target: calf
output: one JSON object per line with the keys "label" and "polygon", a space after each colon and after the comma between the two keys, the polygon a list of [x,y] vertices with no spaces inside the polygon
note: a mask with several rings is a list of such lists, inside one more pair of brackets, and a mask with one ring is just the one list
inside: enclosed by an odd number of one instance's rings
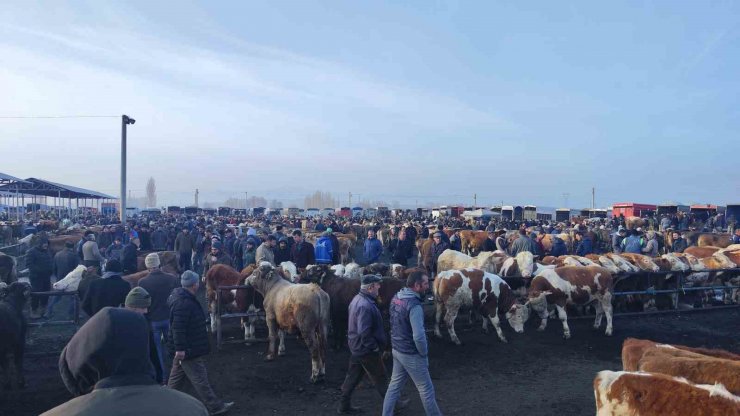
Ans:
{"label": "calf", "polygon": [[537,329],[541,331],[546,328],[548,316],[547,305],[554,303],[563,326],[564,338],[570,338],[570,331],[567,321],[566,304],[584,305],[596,301],[595,305],[596,315],[594,323],[595,330],[600,327],[603,315],[606,315],[607,326],[605,332],[607,336],[612,336],[612,295],[613,279],[611,274],[607,269],[597,266],[586,266],[578,267],[570,266],[551,269],[545,269],[532,279],[528,294],[528,303],[541,319],[541,326]]}
{"label": "calf", "polygon": [[621,355],[623,367],[624,371],[637,371],[639,366],[639,361],[648,350],[660,345],[669,346],[678,349],[710,357],[740,361],[740,355],[719,349],[711,349],[672,344],[662,344],[649,340],[631,338],[627,338],[623,343]]}
{"label": "calf", "polygon": [[0,366],[4,372],[3,386],[7,390],[12,388],[8,355],[13,354],[16,373],[16,383],[19,388],[25,387],[25,381],[23,373],[23,362],[27,325],[27,321],[22,311],[31,293],[31,286],[23,282],[14,282],[9,285],[0,282]]}
{"label": "calf", "polygon": [[[452,341],[458,345],[462,344],[455,332],[454,325],[459,309],[463,306],[470,307],[489,319],[493,325],[501,341],[507,342],[500,326],[499,311],[503,314],[517,333],[524,332],[523,324],[528,319],[528,308],[516,303],[514,293],[506,282],[497,275],[476,269],[469,268],[461,270],[450,270],[439,273],[434,281],[435,304],[436,308],[435,334],[438,338],[442,337],[439,326],[443,311],[446,309],[445,320]],[[487,320],[483,319],[483,328],[487,332]]]}
{"label": "calf", "polygon": [[315,284],[294,284],[282,278],[269,263],[263,262],[246,280],[247,284],[254,287],[256,291],[264,296],[264,306],[269,334],[269,344],[266,360],[270,361],[275,359],[276,351],[276,342],[278,335],[282,338],[285,331],[291,333],[299,331],[303,337],[310,352],[312,362],[311,381],[315,383],[323,380],[325,373],[325,361],[330,302],[328,294]]}
{"label": "calf", "polygon": [[660,374],[602,371],[597,374],[593,384],[597,416],[656,416],[661,415],[684,416],[740,416],[740,398],[730,393],[721,385],[710,385],[694,384],[684,379]]}

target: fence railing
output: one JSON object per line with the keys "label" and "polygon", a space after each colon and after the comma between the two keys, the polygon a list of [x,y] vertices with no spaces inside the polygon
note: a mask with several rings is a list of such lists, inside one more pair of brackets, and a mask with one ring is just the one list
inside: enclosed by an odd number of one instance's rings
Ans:
{"label": "fence railing", "polygon": [[[228,290],[232,290],[247,289],[251,287],[245,285],[233,285],[229,286],[220,286],[216,288],[216,312],[215,317],[216,321],[215,324],[216,328],[217,348],[219,351],[224,343],[234,343],[238,342],[241,343],[244,341],[236,341],[238,340],[224,342],[222,338],[222,319],[244,318],[257,317],[265,317],[264,311],[258,312],[248,312],[226,313],[222,313],[221,292]],[[263,342],[267,339],[254,339],[253,342]]]}
{"label": "fence railing", "polygon": [[[58,325],[74,325],[76,329],[79,328],[80,316],[80,308],[79,299],[77,291],[72,292],[60,291],[46,291],[42,292],[31,292],[31,298],[45,296],[54,297],[52,296],[70,297],[73,304],[73,310],[72,317],[67,320],[40,320],[30,321],[27,325],[38,327]],[[48,302],[52,302],[50,298]],[[30,303],[28,307],[30,308]]]}

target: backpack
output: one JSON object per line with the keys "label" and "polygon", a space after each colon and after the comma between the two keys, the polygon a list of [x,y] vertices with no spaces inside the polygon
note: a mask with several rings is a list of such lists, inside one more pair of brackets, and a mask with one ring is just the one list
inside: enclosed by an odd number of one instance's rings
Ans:
{"label": "backpack", "polygon": [[315,260],[317,264],[332,264],[332,259],[333,249],[331,239],[326,236],[321,236],[317,241],[315,247]]}

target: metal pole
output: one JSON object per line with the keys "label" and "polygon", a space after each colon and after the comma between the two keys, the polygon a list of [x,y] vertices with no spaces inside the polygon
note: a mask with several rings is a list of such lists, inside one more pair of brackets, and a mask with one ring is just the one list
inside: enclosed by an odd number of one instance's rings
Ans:
{"label": "metal pole", "polygon": [[122,117],[121,144],[120,189],[120,220],[123,225],[125,223],[126,207],[126,152],[127,148],[126,141],[128,118],[125,114]]}

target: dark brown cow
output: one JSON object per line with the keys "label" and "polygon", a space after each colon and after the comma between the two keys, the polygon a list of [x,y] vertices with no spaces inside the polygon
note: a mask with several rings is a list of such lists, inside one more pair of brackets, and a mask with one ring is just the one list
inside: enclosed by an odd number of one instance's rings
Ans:
{"label": "dark brown cow", "polygon": [[532,279],[528,293],[528,303],[540,317],[542,321],[538,330],[543,331],[547,324],[548,315],[547,304],[554,304],[556,308],[564,329],[564,338],[570,338],[570,331],[567,322],[566,304],[585,305],[595,300],[596,317],[594,323],[594,328],[599,328],[603,315],[606,315],[607,324],[605,332],[607,336],[612,336],[612,300],[613,277],[607,269],[597,266],[570,266],[551,269],[545,269]]}
{"label": "dark brown cow", "polygon": [[704,258],[709,257],[721,249],[720,247],[705,246],[701,247],[697,246],[692,246],[685,248],[684,252],[692,255],[698,258]]}
{"label": "dark brown cow", "polygon": [[597,374],[593,383],[596,405],[597,416],[657,416],[661,415],[682,416],[740,416],[740,398],[731,394],[723,386],[696,385],[684,379],[660,374],[602,371]]}
{"label": "dark brown cow", "polygon": [[731,234],[725,234],[707,233],[705,234],[701,234],[697,236],[697,246],[701,247],[705,246],[720,247],[724,248],[731,244]]}
{"label": "dark brown cow", "polygon": [[[454,325],[459,309],[464,306],[471,308],[491,321],[501,341],[507,342],[500,326],[499,312],[504,315],[516,332],[520,333],[524,331],[524,323],[528,317],[528,307],[516,303],[514,293],[506,282],[497,275],[476,269],[469,268],[460,270],[448,270],[439,273],[434,281],[435,304],[436,308],[435,334],[438,338],[442,338],[439,323],[446,308],[445,321],[452,341],[458,345],[462,344],[455,332]],[[487,321],[484,317],[483,328],[487,332]]]}
{"label": "dark brown cow", "polygon": [[623,342],[621,357],[624,371],[638,371],[639,366],[639,362],[647,350],[654,348],[659,345],[668,345],[674,348],[706,356],[737,361],[740,361],[740,355],[719,349],[711,349],[694,347],[690,347],[682,345],[672,344],[661,344],[654,341],[642,339],[628,338]]}
{"label": "dark brown cow", "polygon": [[461,250],[462,252],[474,257],[478,255],[482,250],[485,242],[488,237],[488,233],[486,231],[460,230]]}
{"label": "dark brown cow", "polygon": [[685,378],[693,383],[714,385],[718,383],[723,385],[728,391],[734,394],[740,394],[740,361],[730,360],[707,356],[675,348],[668,345],[659,345],[647,350],[640,359],[638,363],[638,371],[656,373]]}

